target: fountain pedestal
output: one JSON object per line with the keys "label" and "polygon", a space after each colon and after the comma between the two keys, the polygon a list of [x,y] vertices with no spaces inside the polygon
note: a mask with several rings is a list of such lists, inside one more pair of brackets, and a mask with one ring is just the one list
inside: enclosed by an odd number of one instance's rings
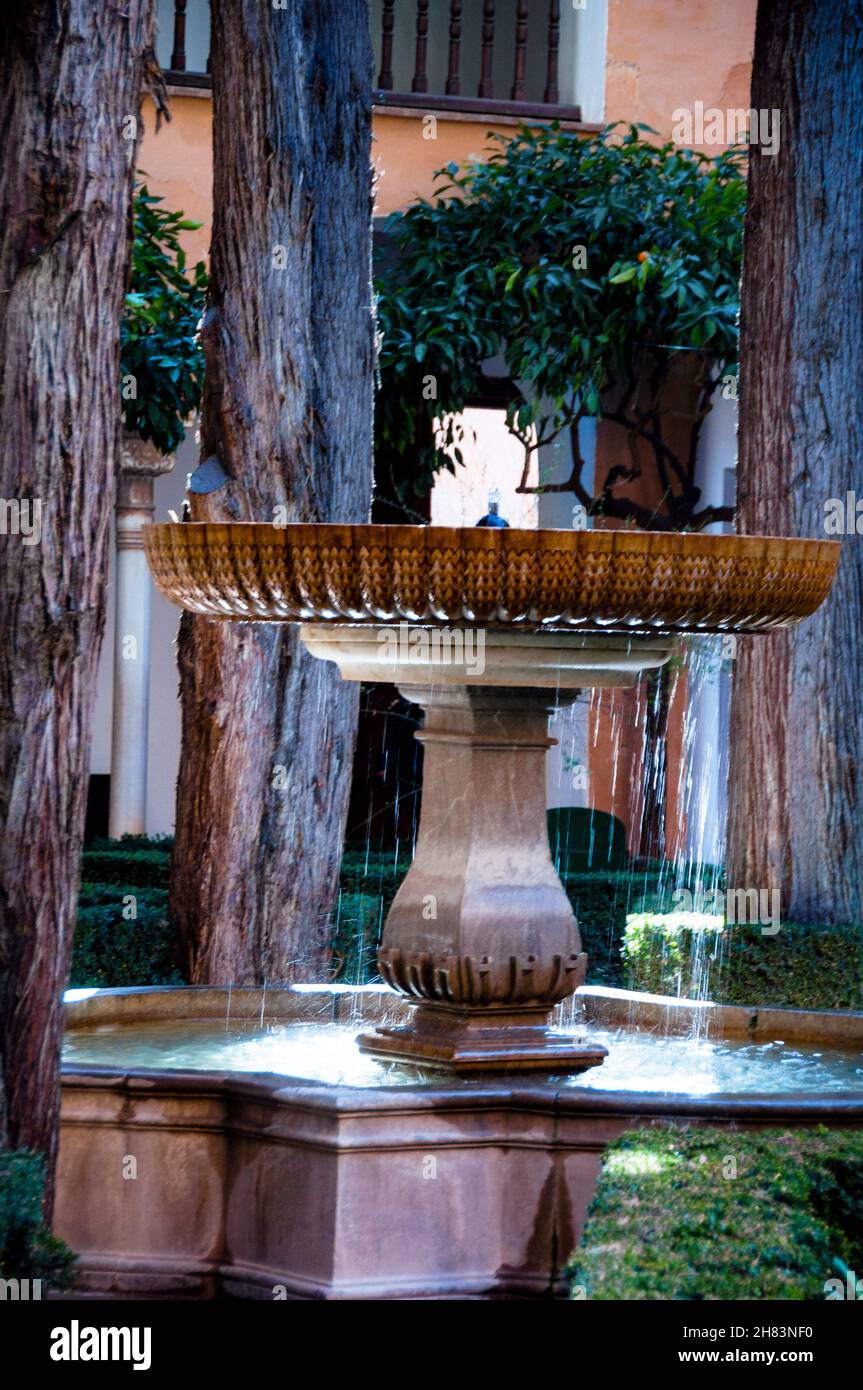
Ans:
{"label": "fountain pedestal", "polygon": [[378,961],[382,976],[391,987],[420,1002],[410,1023],[361,1037],[360,1047],[377,1053],[423,1060],[462,1071],[495,1067],[580,1069],[603,1061],[604,1048],[583,1046],[547,1028],[551,1008],[584,981],[587,964],[573,912],[550,856],[546,825],[545,754],[554,741],[548,735],[548,719],[555,702],[550,692],[501,687],[456,686],[423,689],[404,685],[402,694],[425,709],[425,727],[416,735],[424,745],[423,803],[415,858],[388,915]]}
{"label": "fountain pedestal", "polygon": [[429,628],[405,624],[400,628],[304,625],[301,638],[315,656],[336,661],[344,679],[395,678],[404,697],[425,710],[424,728],[415,735],[424,745],[422,809],[415,858],[391,906],[377,959],[383,979],[417,1005],[411,1021],[360,1036],[359,1047],[377,1055],[438,1066],[462,1074],[499,1069],[573,1072],[602,1063],[607,1050],[549,1028],[551,1009],[584,982],[587,964],[575,917],[552,860],[547,836],[545,754],[555,741],[548,733],[549,714],[583,686],[632,684],[643,669],[662,665],[674,650],[674,641],[545,631],[461,634],[460,645]]}

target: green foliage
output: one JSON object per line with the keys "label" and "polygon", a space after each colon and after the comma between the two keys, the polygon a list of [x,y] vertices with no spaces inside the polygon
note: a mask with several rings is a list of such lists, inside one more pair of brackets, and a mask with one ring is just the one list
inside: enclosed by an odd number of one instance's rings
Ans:
{"label": "green foliage", "polygon": [[376,958],[385,912],[383,895],[340,891],[334,915],[332,949],[333,979],[340,984],[364,984],[377,977]]}
{"label": "green foliage", "polygon": [[[177,967],[177,934],[167,912],[167,893],[165,889],[105,882],[81,884],[69,984],[73,987],[117,987],[183,984],[183,979]],[[123,913],[129,911],[131,897],[134,901],[135,918],[127,918]]]}
{"label": "green foliage", "polygon": [[173,847],[173,836],[167,834],[163,835],[126,834],[118,839],[95,838],[86,845],[87,850],[99,852],[123,850],[127,851],[154,850],[164,854],[170,854]]}
{"label": "green foliage", "polygon": [[363,984],[377,979],[376,953],[385,917],[411,862],[412,854],[409,847],[403,846],[390,851],[345,850],[340,868],[339,893],[333,916],[333,977],[338,983]]}
{"label": "green foliage", "polygon": [[629,989],[676,996],[713,998],[719,977],[723,936],[723,919],[716,914],[658,911],[634,913],[627,918],[623,946],[625,986]]}
{"label": "green foliage", "polygon": [[[623,985],[623,943],[627,915],[661,902],[671,880],[669,866],[656,864],[640,871],[572,872],[562,863],[562,881],[579,922],[582,939],[589,958],[588,983],[619,987]],[[334,916],[334,957],[340,981],[363,983],[375,978],[374,949],[369,944],[370,923],[377,936],[411,860],[409,847],[390,852],[346,850],[341,864],[339,905]],[[572,862],[580,862],[577,845]],[[357,935],[351,947],[352,933]]]}
{"label": "green foliage", "polygon": [[622,948],[627,916],[658,892],[661,876],[660,871],[621,871],[602,873],[561,873],[562,881],[579,924],[583,947],[588,955],[588,983],[620,988],[623,984]]}
{"label": "green foliage", "polygon": [[[176,930],[168,915],[168,884],[172,838],[168,836],[139,836],[124,836],[119,840],[95,839],[82,856],[82,874],[70,977],[71,987],[120,987],[183,984],[183,978],[178,968],[179,950]],[[125,916],[131,905],[124,900],[134,898],[135,918]]]}
{"label": "green foliage", "polygon": [[725,925],[717,915],[675,913],[642,913],[631,915],[626,923],[624,946],[624,981],[627,988],[654,993],[708,998],[720,1003],[817,1009],[863,1009],[863,932],[859,927],[782,923],[777,934],[764,934],[759,924]]}
{"label": "green foliage", "polygon": [[813,1009],[863,1009],[863,930],[860,925],[831,926],[782,922],[778,935],[765,937],[758,926],[739,924],[726,929],[718,996],[721,1002],[783,1006]]}
{"label": "green foliage", "polygon": [[131,280],[121,324],[121,378],[134,377],[135,398],[121,397],[125,428],[151,442],[164,454],[171,454],[183,440],[185,420],[199,404],[203,378],[203,356],[198,339],[198,325],[204,310],[207,275],[203,262],[197,262],[189,276],[179,237],[182,231],[197,229],[200,225],[160,206],[162,198],[152,195],[144,184],[137,186],[134,201],[134,234]]}
{"label": "green foliage", "polygon": [[594,1300],[824,1300],[826,1281],[837,1276],[837,1260],[856,1270],[863,1264],[863,1134],[831,1130],[750,1133],[671,1125],[628,1132],[607,1148],[582,1240],[568,1268],[574,1296]]}
{"label": "green foliage", "polygon": [[[438,469],[456,467],[434,442],[426,444],[416,422],[423,409],[445,428],[443,443],[460,463],[462,438],[451,418],[484,389],[483,363],[502,352],[510,381],[521,383],[508,408],[509,428],[530,448],[534,426],[541,440],[549,440],[587,415],[614,418],[648,437],[660,430],[656,419],[638,421],[630,399],[636,379],[658,381],[683,350],[703,354],[710,368],[704,399],[707,409],[721,369],[736,371],[738,301],[745,188],[738,151],[712,159],[672,144],[652,145],[635,126],[622,133],[612,126],[590,139],[552,126],[521,130],[511,139],[495,135],[487,160],[440,170],[438,196],[391,215],[387,226],[396,254],[377,282],[381,353],[376,429],[379,448],[404,456],[416,452],[414,491],[424,493]],[[670,482],[666,502],[678,527],[692,520],[697,499],[687,462]],[[667,451],[657,455],[659,469],[675,469]],[[613,408],[607,394],[622,384],[624,394]],[[429,401],[423,386],[433,375],[437,396]]]}
{"label": "green foliage", "polygon": [[42,1155],[23,1150],[13,1151],[0,1151],[0,1279],[42,1279],[50,1288],[65,1289],[70,1287],[75,1256],[62,1241],[52,1235],[42,1220],[42,1207],[45,1179],[44,1159]]}
{"label": "green foliage", "polygon": [[82,879],[86,882],[125,884],[142,887],[167,888],[171,855],[167,852],[159,849],[138,849],[125,847],[106,850],[86,850],[82,856]]}
{"label": "green foliage", "polygon": [[606,812],[586,807],[556,807],[548,810],[547,817],[550,847],[556,867],[563,866],[565,871],[608,871],[625,869],[629,859],[626,846],[626,829],[618,818]]}

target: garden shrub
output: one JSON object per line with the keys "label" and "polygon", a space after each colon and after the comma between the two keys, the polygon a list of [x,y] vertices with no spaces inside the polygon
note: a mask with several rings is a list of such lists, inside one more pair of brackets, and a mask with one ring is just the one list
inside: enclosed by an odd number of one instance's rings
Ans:
{"label": "garden shrub", "polygon": [[[73,987],[119,987],[182,984],[183,980],[177,966],[177,932],[167,916],[167,889],[139,887],[134,884],[86,883],[81,886],[69,984]],[[130,906],[128,898],[134,898],[135,918],[126,918]]]}
{"label": "garden shrub", "polygon": [[153,850],[169,855],[173,847],[174,836],[166,834],[149,835],[139,834],[125,834],[118,839],[103,838],[97,837],[87,843],[84,849],[95,852],[115,851],[122,850],[137,852],[144,850]]}
{"label": "garden shrub", "polygon": [[[410,461],[396,490],[403,500],[426,493],[439,469],[455,472],[463,460],[465,407],[488,390],[487,362],[498,356],[513,388],[506,409],[507,426],[529,454],[539,433],[546,441],[573,436],[572,463],[579,467],[578,431],[584,416],[611,419],[648,443],[653,412],[629,409],[631,393],[616,389],[630,377],[659,390],[685,354],[698,355],[708,381],[735,370],[743,220],[746,184],[742,152],[734,148],[713,159],[670,142],[655,146],[638,127],[608,126],[589,138],[553,124],[492,137],[483,155],[438,171],[434,199],[421,199],[387,218],[385,248],[376,278],[380,389],[376,397],[375,443],[392,459]],[[670,487],[660,463],[661,517],[673,530],[698,529],[716,516],[693,488]],[[658,513],[627,496],[619,483],[587,497],[590,514],[612,515],[655,530]],[[435,399],[424,408],[423,378],[430,373],[436,382]],[[682,477],[687,453],[683,452],[670,471]]]}
{"label": "garden shrub", "polygon": [[720,916],[698,913],[641,913],[628,916],[624,945],[624,981],[628,988],[655,993],[707,998],[720,1003],[817,1009],[863,1009],[863,931],[856,927],[781,922],[778,933],[766,935],[758,924],[725,924]]}
{"label": "garden shrub", "polygon": [[53,1236],[43,1221],[42,1204],[45,1176],[43,1156],[24,1150],[0,1151],[0,1279],[41,1280],[50,1288],[65,1289],[71,1284],[74,1255],[62,1241]]}
{"label": "garden shrub", "polygon": [[723,936],[727,938],[719,978],[719,1001],[729,1003],[770,1005],[814,1009],[863,1009],[863,930],[858,926],[832,926],[783,922],[776,936],[764,936],[759,927],[740,924],[727,928]]}
{"label": "garden shrub", "polygon": [[828,1280],[836,1279],[843,1265],[858,1271],[863,1265],[863,1133],[829,1130],[748,1133],[668,1124],[628,1132],[607,1148],[581,1243],[568,1266],[573,1298],[601,1300],[823,1300]]}
{"label": "garden shrub", "polygon": [[121,847],[103,850],[85,850],[82,856],[82,878],[84,882],[124,884],[141,887],[167,888],[170,864],[170,852],[160,849],[127,847],[121,842],[113,842]]}
{"label": "garden shrub", "polygon": [[333,979],[340,984],[363,984],[377,978],[376,956],[385,914],[384,900],[381,894],[340,892],[334,914],[332,952]]}
{"label": "garden shrub", "polygon": [[616,987],[623,986],[622,946],[627,916],[643,904],[646,898],[651,901],[658,890],[660,879],[659,872],[624,871],[617,872],[577,874],[563,873],[562,881],[579,924],[583,947],[588,955],[588,983]]}
{"label": "garden shrub", "polygon": [[[619,987],[624,986],[623,945],[627,915],[663,903],[670,892],[671,872],[668,865],[655,864],[644,870],[573,873],[564,871],[561,879],[579,923],[583,944],[588,956],[588,983]],[[353,975],[354,963],[338,965],[348,957],[346,933],[350,923],[376,916],[381,926],[412,859],[409,846],[390,851],[345,850],[340,871],[340,901],[362,899],[364,904],[338,908],[334,915],[333,949],[339,978],[359,984],[375,978],[374,952],[364,948],[359,957],[368,964],[366,975]],[[376,915],[365,899],[372,899],[378,904]]]}
{"label": "garden shrub", "polygon": [[627,918],[623,944],[624,978],[626,988],[680,997],[713,998],[720,970],[720,954],[723,942],[723,919],[718,915],[699,912],[659,912],[632,913]]}
{"label": "garden shrub", "polygon": [[413,858],[412,846],[401,845],[387,851],[346,848],[341,863],[340,878],[344,886],[351,887],[360,881],[380,887],[381,891],[394,893],[406,874]]}
{"label": "garden shrub", "polygon": [[626,845],[626,828],[618,818],[603,811],[585,807],[557,807],[547,810],[547,820],[550,846],[553,860],[558,871],[562,873],[621,871],[627,867],[629,860]]}

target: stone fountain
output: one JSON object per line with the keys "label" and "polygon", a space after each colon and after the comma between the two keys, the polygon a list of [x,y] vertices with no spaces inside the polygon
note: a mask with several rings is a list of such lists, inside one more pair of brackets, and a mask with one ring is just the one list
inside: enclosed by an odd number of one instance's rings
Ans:
{"label": "stone fountain", "polygon": [[359,1038],[362,1050],[465,1074],[499,1071],[577,1072],[601,1063],[607,1051],[549,1027],[551,1010],[583,983],[587,964],[577,924],[550,855],[546,829],[544,764],[550,712],[584,688],[626,686],[669,660],[682,633],[756,633],[791,624],[813,612],[829,592],[840,552],[836,542],[777,538],[601,531],[540,531],[368,525],[188,523],[153,526],[144,531],[148,559],[159,590],[186,609],[215,619],[299,623],[302,641],[314,656],[335,662],[344,680],[389,680],[425,711],[423,800],[415,859],[389,911],[378,958],[382,978],[415,1006],[407,1023],[383,1024]]}
{"label": "stone fountain", "polygon": [[[549,857],[542,772],[549,712],[587,685],[623,685],[667,660],[682,632],[759,632],[796,621],[814,610],[829,590],[839,554],[837,543],[750,537],[395,527],[184,523],[146,528],[148,559],[162,593],[190,610],[216,619],[297,622],[309,651],[338,665],[345,679],[391,679],[426,710],[423,806],[416,856],[386,923],[379,959],[386,986],[173,987],[83,991],[68,1003],[55,1228],[78,1253],[78,1288],[108,1297],[431,1299],[566,1296],[563,1263],[579,1241],[605,1145],[625,1131],[674,1118],[694,1125],[863,1127],[863,1015],[666,999],[578,984],[586,965],[576,924]],[[135,1183],[120,1177],[127,1154],[139,1163]],[[574,1026],[587,1028],[587,1043],[568,1036]]]}

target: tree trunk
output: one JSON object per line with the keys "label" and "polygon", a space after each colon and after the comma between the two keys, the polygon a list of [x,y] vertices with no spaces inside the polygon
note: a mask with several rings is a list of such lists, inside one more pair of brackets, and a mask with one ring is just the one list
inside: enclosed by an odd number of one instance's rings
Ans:
{"label": "tree trunk", "polygon": [[4,775],[0,793],[0,1144],[44,1151],[52,1181],[58,1122],[58,1064],[62,1027],[61,992],[67,979],[76,903],[87,786],[91,712],[104,618],[108,531],[120,430],[118,333],[131,240],[130,204],[145,48],[152,42],[153,1],[31,0],[6,7],[0,41],[3,94],[0,100],[0,499],[0,763]]}
{"label": "tree trunk", "polygon": [[[863,343],[863,150],[854,118],[863,97],[863,5],[857,0],[761,0],[758,9],[751,106],[781,112],[780,149],[774,157],[751,149],[742,297],[740,451],[738,470],[738,519],[741,532],[824,536],[827,499],[842,498],[859,478],[863,443],[863,398],[858,385]],[[863,585],[863,538],[848,535],[832,595],[816,615],[791,632],[741,640],[734,681],[729,794],[729,881],[734,887],[778,888],[785,921],[863,922],[863,764],[858,747],[863,720],[863,631],[860,620]]]}
{"label": "tree trunk", "polygon": [[[372,470],[373,324],[371,306],[371,51],[366,0],[288,0],[284,10],[252,0],[217,0],[213,5],[214,204],[210,296],[204,331],[206,371],[201,437],[202,460],[216,455],[229,480],[216,491],[191,496],[193,520],[265,520],[312,521],[363,521],[368,519]],[[236,624],[183,615],[178,648],[184,723],[170,901],[181,930],[192,982],[250,984],[325,976],[329,961],[328,920],[334,896],[350,785],[358,691],[301,649],[293,626]]]}

